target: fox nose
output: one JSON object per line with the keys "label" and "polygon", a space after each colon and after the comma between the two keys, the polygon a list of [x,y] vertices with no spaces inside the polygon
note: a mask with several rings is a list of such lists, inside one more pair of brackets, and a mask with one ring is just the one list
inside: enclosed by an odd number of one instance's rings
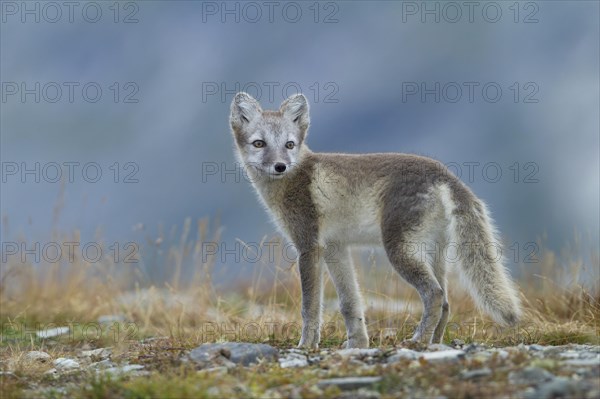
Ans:
{"label": "fox nose", "polygon": [[274,166],[275,171],[278,173],[283,173],[286,169],[286,165],[283,163],[276,163]]}

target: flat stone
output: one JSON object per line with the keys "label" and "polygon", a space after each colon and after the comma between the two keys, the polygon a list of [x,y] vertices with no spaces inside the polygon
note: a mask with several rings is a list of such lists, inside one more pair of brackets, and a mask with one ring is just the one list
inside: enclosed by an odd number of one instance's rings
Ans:
{"label": "flat stone", "polygon": [[443,350],[435,352],[427,352],[421,353],[419,357],[424,359],[424,360],[432,362],[439,361],[456,360],[465,356],[465,352],[463,350],[452,349],[448,350]]}
{"label": "flat stone", "polygon": [[387,363],[392,363],[397,362],[404,359],[413,360],[418,359],[418,358],[421,354],[421,352],[419,352],[404,348],[402,348],[398,350],[393,354],[387,358]]}
{"label": "flat stone", "polygon": [[529,345],[529,350],[532,351],[542,351],[546,348],[544,346],[536,344],[531,344],[533,345]]}
{"label": "flat stone", "polygon": [[344,358],[353,356],[358,357],[378,356],[382,351],[378,348],[371,348],[367,349],[361,348],[350,348],[346,349],[341,349],[335,352],[335,354],[339,355]]}
{"label": "flat stone", "polygon": [[144,369],[144,365],[131,364],[133,365],[126,365],[118,367],[113,367],[103,370],[104,373],[109,374],[113,376],[118,376],[126,374],[129,374],[133,372],[138,372],[143,369]]}
{"label": "flat stone", "polygon": [[57,370],[63,371],[66,370],[71,370],[80,368],[80,366],[78,362],[73,359],[67,358],[57,358],[53,363]]}
{"label": "flat stone", "polygon": [[568,352],[559,353],[559,357],[565,359],[576,359],[580,357],[580,353],[579,353],[576,351],[566,351]]}
{"label": "flat stone", "polygon": [[570,365],[568,366],[589,367],[600,366],[600,359],[594,358],[589,358],[585,359],[570,359],[563,362],[563,364]]}
{"label": "flat stone", "polygon": [[193,361],[204,367],[216,362],[218,364],[220,360],[224,359],[236,364],[240,364],[247,366],[254,363],[258,363],[260,358],[271,361],[277,360],[279,353],[277,349],[269,345],[263,344],[240,343],[232,342],[227,343],[204,344],[190,351],[189,358]]}
{"label": "flat stone", "polygon": [[304,367],[308,365],[308,361],[307,356],[302,354],[296,353],[289,353],[284,357],[278,360],[281,368],[285,368]]}
{"label": "flat stone", "polygon": [[444,344],[431,344],[427,346],[427,350],[430,351],[441,351],[454,350],[454,348]]}
{"label": "flat stone", "polygon": [[101,369],[105,369],[113,367],[115,367],[115,364],[108,359],[105,359],[100,361],[92,363],[86,368],[90,369],[94,369],[98,370]]}
{"label": "flat stone", "polygon": [[324,389],[330,386],[336,386],[340,389],[344,391],[370,387],[382,380],[382,377],[344,377],[342,378],[333,378],[319,381],[317,385],[320,389]]}
{"label": "flat stone", "polygon": [[588,351],[581,351],[580,354],[579,358],[582,359],[597,359],[599,362],[600,360],[600,354],[596,352]]}
{"label": "flat stone", "polygon": [[550,381],[556,377],[553,374],[544,369],[537,367],[528,367],[517,371],[513,371],[509,373],[508,378],[510,384],[519,385],[537,385],[545,382]]}
{"label": "flat stone", "polygon": [[43,363],[48,362],[51,358],[51,357],[48,353],[41,351],[29,351],[25,356],[26,359],[30,361],[35,361]]}
{"label": "flat stone", "polygon": [[463,350],[467,353],[473,353],[482,351],[486,349],[488,349],[484,346],[476,343],[470,343],[472,344],[465,345],[463,348]]}
{"label": "flat stone", "polygon": [[476,379],[487,376],[492,374],[492,370],[486,367],[484,368],[472,370],[464,370],[460,373],[459,377],[464,380],[471,380]]}

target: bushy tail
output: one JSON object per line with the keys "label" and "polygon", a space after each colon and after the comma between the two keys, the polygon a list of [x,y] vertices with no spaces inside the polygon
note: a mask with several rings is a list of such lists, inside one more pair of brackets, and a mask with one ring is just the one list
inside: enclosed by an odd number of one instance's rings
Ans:
{"label": "bushy tail", "polygon": [[460,187],[459,190],[467,190],[458,194],[462,201],[453,201],[456,205],[451,213],[450,234],[451,240],[461,249],[460,264],[462,280],[469,289],[477,305],[488,314],[497,322],[504,325],[513,325],[517,323],[521,314],[520,303],[517,291],[503,262],[502,248],[490,216],[484,203],[478,199],[465,187]]}

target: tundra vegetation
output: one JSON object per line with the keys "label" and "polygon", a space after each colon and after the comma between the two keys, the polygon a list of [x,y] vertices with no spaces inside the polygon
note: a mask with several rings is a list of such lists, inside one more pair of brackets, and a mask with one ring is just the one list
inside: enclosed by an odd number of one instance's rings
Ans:
{"label": "tundra vegetation", "polygon": [[[449,397],[600,395],[599,349],[600,292],[598,283],[599,257],[596,245],[591,253],[581,250],[583,238],[577,237],[559,253],[545,249],[541,238],[533,262],[513,264],[512,273],[519,287],[525,315],[517,328],[500,328],[480,313],[452,271],[449,282],[451,315],[442,345],[422,346],[406,342],[420,318],[421,306],[417,293],[377,256],[369,256],[365,250],[355,250],[354,259],[366,304],[371,350],[339,350],[345,338],[344,322],[338,310],[336,293],[330,281],[326,280],[324,322],[319,350],[295,350],[300,335],[300,279],[296,265],[280,260],[256,263],[248,277],[227,285],[215,284],[215,257],[199,256],[205,242],[219,242],[218,228],[205,220],[186,220],[182,229],[146,239],[136,263],[115,262],[112,255],[92,263],[80,256],[55,262],[22,262],[19,257],[9,257],[0,268],[0,319],[3,328],[0,343],[0,378],[2,398],[40,397],[129,398],[160,397],[344,397],[444,396]],[[265,359],[246,365],[236,361],[226,347],[216,354],[190,356],[201,344],[231,341],[270,345],[280,351],[275,359]],[[53,232],[53,241],[80,242],[79,232]],[[161,270],[163,283],[155,283],[146,273],[149,264]],[[231,264],[226,273],[237,273],[239,265]],[[101,244],[110,255],[110,243]]]}

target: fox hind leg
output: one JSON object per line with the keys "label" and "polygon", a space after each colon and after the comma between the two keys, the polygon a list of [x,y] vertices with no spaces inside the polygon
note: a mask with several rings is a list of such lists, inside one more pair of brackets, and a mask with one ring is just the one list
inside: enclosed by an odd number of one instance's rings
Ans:
{"label": "fox hind leg", "polygon": [[421,257],[418,248],[421,243],[415,242],[402,242],[402,240],[396,240],[388,238],[384,238],[384,246],[389,259],[394,268],[400,275],[405,280],[414,287],[415,287],[423,303],[423,313],[419,324],[411,340],[427,343],[431,343],[440,322],[445,326],[445,321],[442,319],[444,315],[447,321],[447,312],[445,316],[442,309],[445,302],[445,291],[434,274],[432,268],[427,264],[427,260]]}
{"label": "fox hind leg", "polygon": [[445,255],[446,241],[443,234],[439,234],[439,239],[436,243],[434,258],[432,261],[433,271],[434,275],[443,291],[443,300],[441,310],[441,317],[434,331],[432,339],[432,343],[442,343],[442,341],[449,316],[449,307],[447,291],[446,266]]}

